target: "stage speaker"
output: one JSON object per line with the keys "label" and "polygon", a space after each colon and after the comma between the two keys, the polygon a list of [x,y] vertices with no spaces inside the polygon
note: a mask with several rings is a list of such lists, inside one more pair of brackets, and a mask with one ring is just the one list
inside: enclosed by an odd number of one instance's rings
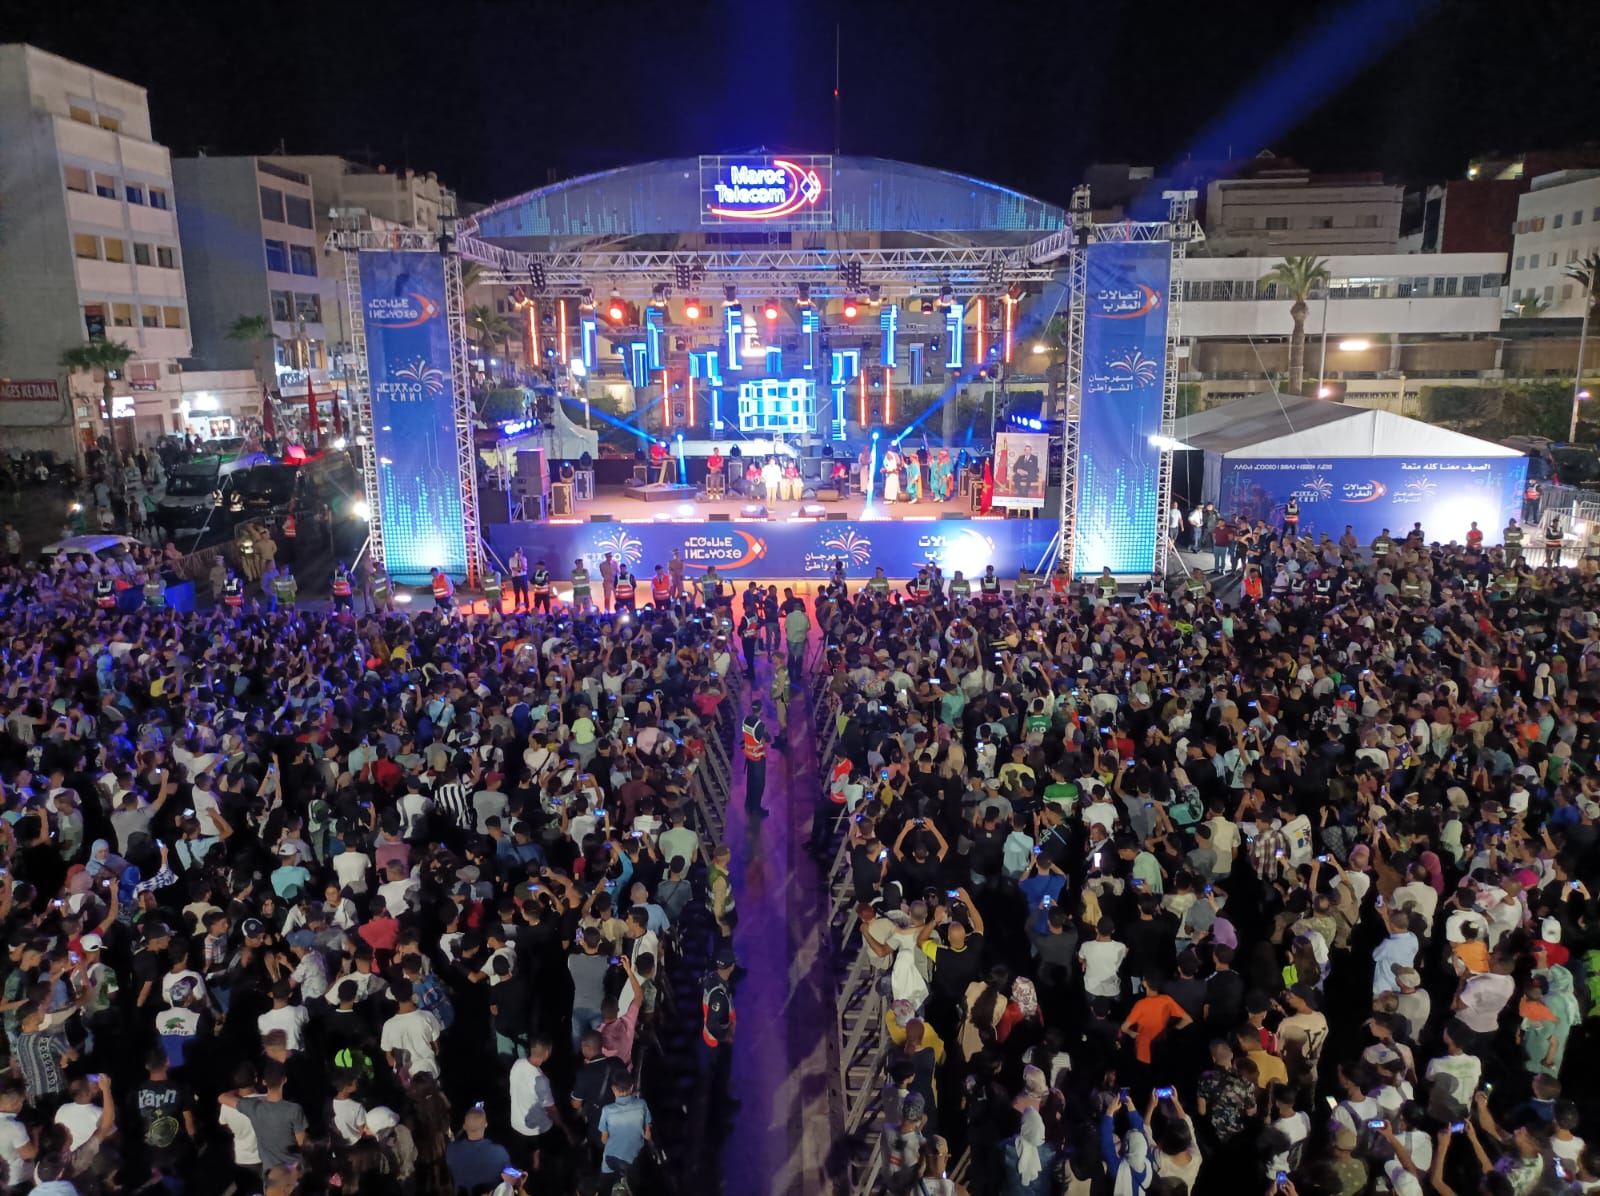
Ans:
{"label": "stage speaker", "polygon": [[740,507],[740,517],[747,519],[768,519],[768,512],[765,504],[755,503],[747,503]]}
{"label": "stage speaker", "polygon": [[613,515],[608,514],[591,514],[588,520],[591,523],[610,523],[614,521]]}
{"label": "stage speaker", "polygon": [[817,501],[826,502],[836,502],[840,500],[841,496],[838,489],[834,487],[821,487],[816,490],[814,497]]}
{"label": "stage speaker", "polygon": [[648,464],[644,462],[634,462],[632,469],[632,483],[636,485],[645,485],[648,481]]}
{"label": "stage speaker", "polygon": [[821,505],[815,502],[807,502],[802,507],[799,513],[804,517],[820,519],[826,517],[828,513],[827,509]]}
{"label": "stage speaker", "polygon": [[554,483],[551,488],[551,500],[550,511],[552,515],[569,516],[573,513],[573,489],[571,483]]}
{"label": "stage speaker", "polygon": [[519,449],[516,454],[516,478],[521,483],[525,495],[531,494],[548,495],[550,482],[544,447],[529,449]]}
{"label": "stage speaker", "polygon": [[507,493],[499,489],[479,491],[479,516],[482,523],[510,523],[510,506]]}
{"label": "stage speaker", "polygon": [[849,521],[851,517],[848,513],[834,512],[829,512],[825,518],[829,521]]}
{"label": "stage speaker", "polygon": [[711,512],[708,517],[708,522],[731,522],[731,516],[727,513],[723,512]]}
{"label": "stage speaker", "polygon": [[816,501],[818,494],[816,488],[807,486],[802,488],[802,493],[801,495],[802,501]]}

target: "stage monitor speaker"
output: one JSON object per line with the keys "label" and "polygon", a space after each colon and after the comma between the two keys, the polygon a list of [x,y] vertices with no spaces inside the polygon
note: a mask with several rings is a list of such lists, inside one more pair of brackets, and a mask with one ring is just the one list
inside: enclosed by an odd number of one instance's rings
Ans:
{"label": "stage monitor speaker", "polygon": [[551,486],[550,503],[550,511],[551,515],[570,516],[573,512],[573,500],[572,485],[568,483],[556,483]]}
{"label": "stage monitor speaker", "polygon": [[537,447],[530,449],[519,449],[516,454],[516,477],[521,483],[526,494],[549,495],[550,478],[544,447]]}
{"label": "stage monitor speaker", "polygon": [[765,505],[758,503],[747,503],[741,506],[739,514],[741,518],[750,519],[768,519],[768,511]]}
{"label": "stage monitor speaker", "polygon": [[848,521],[852,518],[848,513],[836,512],[829,512],[826,517],[828,521]]}
{"label": "stage monitor speaker", "polygon": [[613,516],[609,514],[593,514],[589,516],[589,523],[610,523],[614,521]]}
{"label": "stage monitor speaker", "polygon": [[723,512],[711,512],[708,517],[708,522],[731,522],[731,516],[727,513]]}
{"label": "stage monitor speaker", "polygon": [[510,503],[506,491],[498,489],[489,489],[479,492],[479,515],[481,522],[491,524],[506,523],[510,522]]}
{"label": "stage monitor speaker", "polygon": [[817,489],[814,496],[817,501],[828,502],[836,502],[840,500],[841,496],[839,490],[835,487],[822,487]]}

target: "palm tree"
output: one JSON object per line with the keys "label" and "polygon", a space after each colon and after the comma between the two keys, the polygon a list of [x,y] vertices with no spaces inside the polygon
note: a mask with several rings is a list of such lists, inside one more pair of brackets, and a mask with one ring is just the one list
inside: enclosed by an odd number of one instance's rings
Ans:
{"label": "palm tree", "polygon": [[1543,298],[1530,289],[1524,297],[1513,301],[1511,307],[1512,313],[1519,318],[1536,318],[1546,313],[1551,305],[1550,301]]}
{"label": "palm tree", "polygon": [[1331,278],[1326,259],[1307,255],[1284,257],[1260,282],[1275,286],[1279,298],[1288,297],[1291,301],[1290,313],[1293,323],[1290,351],[1288,389],[1292,394],[1301,394],[1304,382],[1305,322],[1308,311],[1308,299],[1319,289],[1327,286]]}
{"label": "palm tree", "polygon": [[1046,378],[1048,383],[1047,404],[1048,418],[1066,418],[1065,401],[1062,395],[1062,385],[1065,380],[1069,320],[1066,316],[1058,314],[1050,319],[1035,343],[1044,347],[1047,359]]}
{"label": "palm tree", "polygon": [[134,355],[134,349],[118,341],[103,339],[90,341],[63,351],[60,360],[61,365],[69,371],[100,372],[102,376],[102,418],[110,441],[113,458],[120,458],[113,422],[113,375],[121,372]]}
{"label": "palm tree", "polygon": [[258,382],[265,386],[265,378],[262,371],[262,343],[275,339],[272,323],[267,315],[240,314],[232,323],[225,334],[226,338],[232,341],[251,345],[253,349],[254,369]]}
{"label": "palm tree", "polygon": [[467,329],[479,346],[480,354],[487,357],[497,344],[505,344],[514,328],[508,319],[489,304],[477,304],[467,310]]}
{"label": "palm tree", "polygon": [[1587,332],[1596,286],[1600,284],[1600,252],[1591,252],[1588,256],[1565,267],[1564,274],[1583,283],[1579,347],[1574,382],[1574,392],[1568,441],[1576,439],[1580,398],[1582,391],[1582,379],[1585,362]]}

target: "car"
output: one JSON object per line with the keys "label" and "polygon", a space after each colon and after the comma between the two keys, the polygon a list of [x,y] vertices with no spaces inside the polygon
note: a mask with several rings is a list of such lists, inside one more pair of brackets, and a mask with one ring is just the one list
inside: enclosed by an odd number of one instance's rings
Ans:
{"label": "car", "polygon": [[1589,491],[1600,490],[1600,456],[1593,445],[1557,443],[1551,446],[1547,452],[1556,477],[1561,485]]}
{"label": "car", "polygon": [[86,534],[66,538],[41,548],[40,557],[48,561],[60,555],[75,556],[92,556],[100,560],[116,559],[127,555],[143,543],[137,539],[126,535],[109,534]]}

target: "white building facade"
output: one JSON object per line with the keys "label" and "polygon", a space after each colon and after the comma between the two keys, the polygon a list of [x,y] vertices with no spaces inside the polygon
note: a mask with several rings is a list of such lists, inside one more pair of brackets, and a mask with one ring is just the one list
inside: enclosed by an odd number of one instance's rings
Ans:
{"label": "white building facade", "polygon": [[1404,188],[1377,180],[1322,180],[1297,172],[1284,177],[1260,177],[1213,180],[1207,187],[1204,228],[1211,253],[1253,256],[1319,254],[1357,255],[1394,252],[1399,238]]}
{"label": "white building facade", "polygon": [[1539,176],[1519,199],[1511,263],[1509,305],[1534,297],[1547,306],[1539,314],[1550,317],[1576,318],[1582,314],[1583,284],[1566,274],[1566,268],[1600,251],[1600,170],[1570,170]]}
{"label": "white building facade", "polygon": [[15,449],[46,449],[70,457],[82,440],[101,434],[101,379],[80,373],[70,376],[60,363],[63,352],[92,340],[115,339],[135,351],[122,377],[113,380],[116,418],[132,420],[137,439],[174,429],[170,399],[181,360],[189,356],[191,329],[177,220],[175,191],[168,150],[153,141],[146,92],[131,83],[23,44],[0,45],[0,195],[4,195],[6,228],[0,248],[0,435]]}

